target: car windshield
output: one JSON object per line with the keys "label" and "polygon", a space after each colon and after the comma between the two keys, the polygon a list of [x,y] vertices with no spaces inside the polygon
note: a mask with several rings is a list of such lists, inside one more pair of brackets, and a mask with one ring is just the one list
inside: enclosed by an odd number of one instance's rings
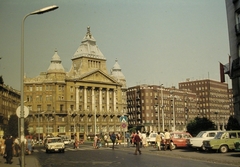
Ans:
{"label": "car windshield", "polygon": [[202,137],[205,132],[206,131],[201,131],[201,133],[200,131],[196,137]]}
{"label": "car windshield", "polygon": [[55,139],[50,139],[49,138],[48,143],[53,143],[59,142],[63,141],[59,138],[60,139],[57,138]]}
{"label": "car windshield", "polygon": [[214,138],[215,139],[221,139],[221,137],[223,134],[223,132],[218,132]]}

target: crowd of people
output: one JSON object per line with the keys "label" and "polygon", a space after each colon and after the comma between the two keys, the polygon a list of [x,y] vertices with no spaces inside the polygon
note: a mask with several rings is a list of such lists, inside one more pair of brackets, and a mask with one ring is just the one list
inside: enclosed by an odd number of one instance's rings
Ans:
{"label": "crowd of people", "polygon": [[[21,150],[20,142],[19,138],[13,138],[12,136],[8,135],[5,137],[0,139],[0,152],[1,156],[3,156],[6,160],[6,162],[4,163],[11,164],[12,162],[13,155],[14,156],[19,157]],[[24,141],[24,145],[25,153],[30,155],[33,150],[33,146],[32,139],[30,137],[26,137]]]}
{"label": "crowd of people", "polygon": [[[121,134],[120,133],[116,134],[113,131],[112,133],[101,135],[95,135],[94,139],[93,140],[93,148],[96,149],[97,149],[103,146],[105,147],[109,147],[109,143],[111,142],[112,148],[114,151],[115,145],[121,145],[122,141],[124,140],[124,136]],[[142,133],[139,131],[135,132],[130,133],[132,134],[126,133],[125,136],[128,146],[129,148],[130,144],[135,147],[136,147],[134,154],[137,155],[137,153],[141,154],[142,153],[140,149],[141,147],[143,148],[147,146],[148,146],[147,137],[146,133]],[[162,142],[164,145],[163,150],[167,150],[165,149],[169,148],[171,152],[172,151],[171,142],[171,137],[170,133],[166,128],[164,134],[159,132],[157,134],[155,142],[156,143],[155,148],[156,146],[157,150],[161,150],[162,147],[161,146]],[[164,140],[163,138],[164,135]]]}

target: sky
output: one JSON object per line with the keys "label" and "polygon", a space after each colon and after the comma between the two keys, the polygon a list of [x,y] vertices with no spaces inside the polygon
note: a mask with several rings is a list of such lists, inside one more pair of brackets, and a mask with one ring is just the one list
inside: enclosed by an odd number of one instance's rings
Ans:
{"label": "sky", "polygon": [[[210,79],[220,81],[219,62],[224,64],[228,63],[229,47],[225,0],[154,0],[51,0],[43,0],[39,1],[27,0],[14,0],[8,1],[4,0],[0,0],[0,73],[3,77],[4,83],[20,91],[21,47],[21,27],[24,16],[34,11],[47,6],[56,5],[60,7],[57,10],[40,15],[34,15],[30,16],[25,20],[24,27],[24,72],[26,76],[31,78],[37,76],[42,72],[46,72],[50,64],[51,59],[56,49],[62,61],[62,64],[66,71],[69,71],[72,63],[71,59],[81,43],[87,31],[87,27],[90,26],[92,35],[96,40],[99,48],[107,60],[107,68],[109,72],[117,59],[127,82],[127,87],[130,87],[141,84],[151,84],[158,85],[162,84],[166,87],[177,86],[179,82],[184,82],[188,78],[191,80]],[[227,75],[225,80],[230,84],[230,80]]]}

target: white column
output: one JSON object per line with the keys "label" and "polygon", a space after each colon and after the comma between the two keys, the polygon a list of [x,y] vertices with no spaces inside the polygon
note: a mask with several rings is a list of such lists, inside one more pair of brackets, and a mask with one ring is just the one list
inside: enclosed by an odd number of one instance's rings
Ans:
{"label": "white column", "polygon": [[116,110],[116,93],[114,89],[113,91],[113,108],[115,112]]}
{"label": "white column", "polygon": [[92,95],[92,101],[91,99],[92,103],[92,111],[95,111],[95,100],[94,87],[92,87],[92,92],[90,93],[92,93],[91,97]]}
{"label": "white column", "polygon": [[109,111],[109,89],[106,89],[106,110]]}
{"label": "white column", "polygon": [[77,112],[79,109],[79,87],[75,87],[76,91],[75,90],[76,94],[76,108],[75,106]]}
{"label": "white column", "polygon": [[84,91],[83,89],[84,93],[84,109],[86,112],[87,108],[87,90],[86,92],[87,87],[83,87]]}
{"label": "white column", "polygon": [[105,111],[102,111],[102,88],[99,88],[99,110],[103,112]]}

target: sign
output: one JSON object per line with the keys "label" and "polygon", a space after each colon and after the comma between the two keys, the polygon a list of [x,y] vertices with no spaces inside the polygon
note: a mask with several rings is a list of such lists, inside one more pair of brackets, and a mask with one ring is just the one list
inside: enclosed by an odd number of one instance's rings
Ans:
{"label": "sign", "polygon": [[127,123],[122,122],[121,125],[121,127],[125,129],[127,127]]}
{"label": "sign", "polygon": [[120,118],[120,122],[121,122],[124,123],[122,122],[127,123],[128,119],[127,116],[121,116]]}
{"label": "sign", "polygon": [[[24,118],[25,118],[29,115],[29,111],[28,107],[24,106]],[[21,118],[21,106],[19,106],[16,111],[16,116],[17,114],[18,118]]]}

